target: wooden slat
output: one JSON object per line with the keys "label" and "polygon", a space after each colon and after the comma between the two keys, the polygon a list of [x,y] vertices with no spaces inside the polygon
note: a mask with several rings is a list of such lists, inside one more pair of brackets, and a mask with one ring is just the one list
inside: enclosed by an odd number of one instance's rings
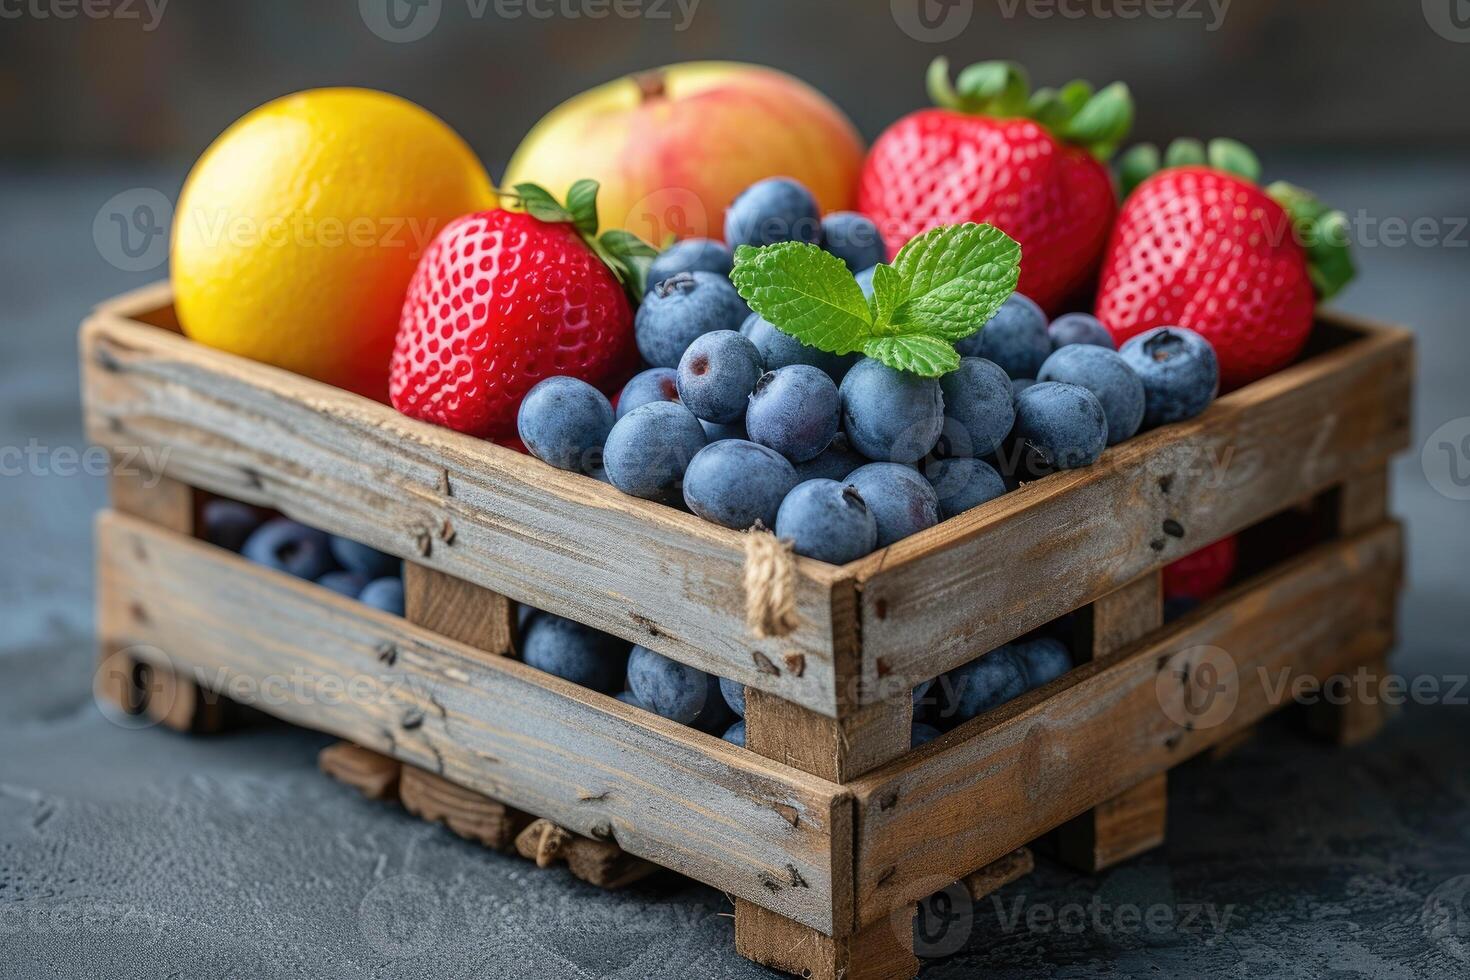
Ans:
{"label": "wooden slat", "polygon": [[769,910],[747,903],[736,910],[736,949],[739,954],[769,968],[811,980],[909,980],[917,974],[918,964],[912,949],[912,934],[904,921],[896,923],[887,918],[869,925],[853,935],[834,940],[813,930],[791,931],[788,922]]}
{"label": "wooden slat", "polygon": [[497,850],[506,851],[512,847],[516,836],[533,818],[520,811],[417,766],[406,763],[402,765],[398,798],[408,812],[428,822],[441,823],[456,835]]}
{"label": "wooden slat", "polygon": [[1199,418],[1148,433],[1109,450],[1097,465],[1045,478],[846,567],[862,582],[863,680],[885,673],[917,683],[954,667],[1114,590],[1118,585],[1261,520],[1290,503],[1313,495],[1409,446],[1412,344],[1406,330],[1373,328],[1338,317],[1319,326],[1319,333],[1359,337],[1222,398]]}
{"label": "wooden slat", "polygon": [[[1277,687],[1293,677],[1322,678],[1381,656],[1392,640],[1393,599],[1401,574],[1401,528],[1389,523],[1345,541],[1327,544],[1226,594],[1205,614],[1187,616],[1157,637],[1072,671],[1061,690],[1036,691],[849,785],[858,807],[858,923],[873,922],[919,894],[935,877],[984,866],[1053,827],[1204,750],[1290,702],[1290,688]],[[1214,701],[1187,700],[1203,691],[1214,693]]]}
{"label": "wooden slat", "polygon": [[280,511],[307,524],[346,536],[523,602],[592,625],[709,671],[773,693],[827,715],[837,714],[839,686],[833,638],[856,634],[856,603],[833,601],[836,585],[852,594],[851,578],[833,566],[798,558],[794,589],[800,627],[782,639],[757,640],[746,633],[743,582],[744,549],[740,535],[676,510],[630,497],[594,480],[555,469],[511,450],[404,417],[383,405],[278,369],[204,347],[163,329],[126,320],[105,309],[83,325],[82,359],[88,436],[106,447],[147,446],[157,450],[169,475],[195,486]]}
{"label": "wooden slat", "polygon": [[[457,784],[544,817],[585,836],[614,841],[631,852],[825,932],[833,929],[833,864],[851,859],[851,798],[843,788],[536,670],[510,658],[492,657],[331,592],[121,515],[103,514],[98,521],[99,581],[105,637],[112,642],[149,645],[178,665],[219,677],[226,690],[287,721],[327,732],[436,773]],[[145,611],[140,618],[126,614],[135,605]]]}
{"label": "wooden slat", "polygon": [[962,883],[973,901],[977,901],[989,895],[1029,874],[1034,870],[1035,862],[1033,852],[1028,848],[1022,847],[962,879]]}
{"label": "wooden slat", "polygon": [[444,636],[493,655],[504,655],[513,652],[516,640],[516,605],[504,596],[416,562],[404,562],[405,619]]}
{"label": "wooden slat", "polygon": [[397,760],[346,741],[341,741],[323,748],[318,755],[318,765],[323,773],[358,790],[369,799],[397,800],[402,764]]}

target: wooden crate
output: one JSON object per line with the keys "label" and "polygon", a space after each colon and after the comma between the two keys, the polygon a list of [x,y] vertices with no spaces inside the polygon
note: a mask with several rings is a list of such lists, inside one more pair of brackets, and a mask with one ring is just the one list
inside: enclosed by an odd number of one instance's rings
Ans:
{"label": "wooden crate", "polygon": [[[795,628],[786,636],[758,638],[746,629],[745,536],[471,437],[427,425],[352,394],[191,343],[177,332],[166,287],[154,287],[101,306],[81,331],[87,432],[117,456],[113,510],[99,517],[99,626],[105,652],[147,664],[179,689],[167,710],[181,726],[212,727],[223,713],[216,692],[435,774],[457,785],[720,888],[736,899],[736,948],[761,963],[809,976],[909,976],[916,970],[907,923],[916,901],[967,875],[973,894],[1013,874],[1017,849],[1045,835],[1059,857],[1089,868],[1123,859],[1162,840],[1167,769],[1240,733],[1281,704],[1270,695],[1278,670],[1320,679],[1381,662],[1392,644],[1402,533],[1386,515],[1386,461],[1408,445],[1413,345],[1405,331],[1335,316],[1323,318],[1301,363],[1221,399],[1202,416],[1113,447],[1096,466],[1051,476],[845,567],[794,559]],[[748,751],[529,668],[515,660],[511,599],[569,617],[746,685]],[[406,558],[407,615],[394,618],[193,539],[193,515],[199,490],[258,504]],[[911,687],[1075,610],[1081,665],[1062,678],[910,752]],[[1225,595],[1166,627],[1162,622],[1159,571],[1164,564],[1293,506],[1310,504],[1325,523],[1316,545],[1268,564]],[[1219,649],[1209,668],[1235,709],[1207,726],[1192,721],[1195,668]],[[310,694],[358,683],[356,698],[264,696],[272,678],[295,677]],[[1372,725],[1372,706],[1334,714],[1345,738]],[[137,672],[121,670],[113,685],[127,698]]]}

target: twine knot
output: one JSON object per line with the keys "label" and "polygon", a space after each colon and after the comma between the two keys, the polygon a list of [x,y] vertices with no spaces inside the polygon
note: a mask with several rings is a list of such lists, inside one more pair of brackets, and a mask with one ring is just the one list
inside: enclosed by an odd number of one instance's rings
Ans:
{"label": "twine knot", "polygon": [[743,582],[745,591],[747,628],[759,639],[786,637],[800,625],[795,606],[795,571],[792,542],[778,538],[758,522],[745,535],[745,561]]}

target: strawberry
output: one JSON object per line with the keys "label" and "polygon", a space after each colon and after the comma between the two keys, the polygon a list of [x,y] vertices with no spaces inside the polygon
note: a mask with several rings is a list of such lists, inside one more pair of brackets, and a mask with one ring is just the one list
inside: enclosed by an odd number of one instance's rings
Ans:
{"label": "strawberry", "polygon": [[1021,243],[1023,254],[1019,291],[1051,313],[1090,280],[1106,241],[1117,206],[1111,176],[1103,163],[1126,136],[1134,114],[1127,86],[1117,83],[1095,94],[1087,82],[1075,81],[1057,91],[1042,89],[1032,94],[1021,67],[996,61],[966,68],[951,86],[946,59],[939,58],[929,67],[929,91],[939,108],[916,111],[893,124],[873,143],[861,175],[857,206],[878,224],[892,257],[911,238],[936,226],[969,222],[993,224]]}
{"label": "strawberry", "polygon": [[613,230],[596,239],[596,183],[588,180],[572,187],[565,207],[536,185],[520,184],[514,189],[524,210],[495,209],[456,218],[439,233],[424,254],[409,285],[391,362],[390,395],[395,408],[407,415],[514,446],[517,410],[526,392],[544,378],[562,374],[612,389],[638,363],[629,290],[637,299],[653,249],[626,232]]}
{"label": "strawberry", "polygon": [[1258,187],[1259,165],[1251,151],[1231,140],[1214,140],[1207,149],[1195,140],[1176,141],[1161,162],[1157,149],[1146,145],[1130,151],[1122,162],[1125,186],[1137,184],[1124,202],[1104,258],[1095,313],[1119,343],[1154,326],[1184,326],[1202,335],[1214,346],[1219,361],[1222,390],[1232,390],[1280,369],[1298,356],[1311,332],[1316,304],[1340,290],[1353,276],[1344,216],[1317,203],[1309,194],[1287,184]]}
{"label": "strawberry", "polygon": [[1165,566],[1162,572],[1164,599],[1188,598],[1202,603],[1223,591],[1237,565],[1238,536],[1232,535]]}

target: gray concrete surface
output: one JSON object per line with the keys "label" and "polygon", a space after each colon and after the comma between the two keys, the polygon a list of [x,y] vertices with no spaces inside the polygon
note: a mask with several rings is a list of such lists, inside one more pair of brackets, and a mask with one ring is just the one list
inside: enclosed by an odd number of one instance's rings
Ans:
{"label": "gray concrete surface", "polygon": [[[730,901],[716,891],[669,875],[611,895],[467,844],[384,805],[367,803],[314,771],[321,735],[279,727],[203,739],[112,727],[91,702],[91,517],[106,499],[101,475],[70,472],[80,450],[74,329],[92,302],[162,276],[162,269],[122,272],[92,238],[102,204],[127,189],[154,188],[173,198],[180,173],[33,174],[0,172],[0,459],[5,558],[0,567],[0,977],[750,977],[769,975],[733,954]],[[925,976],[1406,978],[1470,976],[1470,690],[1463,687],[1470,630],[1470,503],[1453,499],[1452,464],[1470,473],[1470,459],[1440,455],[1436,439],[1395,467],[1395,509],[1410,521],[1410,575],[1397,671],[1440,681],[1439,703],[1412,704],[1377,743],[1353,751],[1329,751],[1281,723],[1221,765],[1190,764],[1172,779],[1170,843],[1160,851],[1093,879],[1049,865],[935,930]],[[1319,159],[1299,159],[1282,175],[1313,184],[1327,199],[1363,208],[1364,278],[1340,303],[1346,309],[1413,324],[1422,344],[1416,426],[1421,446],[1446,423],[1470,416],[1470,344],[1464,325],[1470,234],[1453,219],[1470,215],[1470,167],[1461,161]],[[1439,243],[1392,245],[1393,220],[1433,219]]]}

